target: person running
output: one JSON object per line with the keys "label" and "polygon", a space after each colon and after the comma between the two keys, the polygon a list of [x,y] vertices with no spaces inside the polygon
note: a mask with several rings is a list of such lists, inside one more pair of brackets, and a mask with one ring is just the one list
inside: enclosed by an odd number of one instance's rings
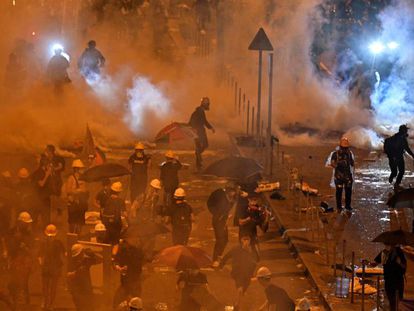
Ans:
{"label": "person running", "polygon": [[342,203],[342,195],[344,189],[345,191],[345,208],[348,212],[352,211],[351,203],[352,195],[352,188],[354,179],[353,177],[355,160],[354,159],[354,155],[350,148],[350,144],[348,138],[342,137],[340,140],[339,147],[331,154],[330,163],[334,170],[334,182],[336,190],[336,203],[338,214],[343,210]]}
{"label": "person running", "polygon": [[241,300],[247,289],[250,284],[250,281],[254,274],[256,267],[256,263],[255,256],[252,252],[250,245],[250,235],[246,235],[241,237],[239,245],[233,248],[228,252],[225,255],[220,263],[220,267],[223,267],[230,258],[232,261],[232,267],[231,276],[235,282],[236,287],[237,291],[237,298],[234,306],[236,311],[237,309],[238,311]]}
{"label": "person running", "polygon": [[210,107],[210,101],[208,97],[203,97],[201,100],[201,104],[195,110],[192,114],[190,118],[189,125],[193,128],[197,135],[197,138],[195,138],[195,145],[196,167],[197,171],[201,171],[202,167],[202,154],[208,147],[208,141],[206,132],[205,128],[210,129],[215,134],[215,129],[207,120],[205,113],[205,111],[209,111]]}
{"label": "person running", "polygon": [[41,269],[43,296],[43,301],[42,306],[44,310],[53,310],[53,307],[56,295],[57,285],[62,272],[63,258],[65,255],[65,249],[62,241],[56,238],[57,233],[57,229],[55,225],[49,224],[44,231],[45,238],[41,242],[38,259]]}
{"label": "person running", "polygon": [[409,128],[405,125],[400,125],[398,133],[384,140],[384,151],[388,158],[391,171],[388,181],[392,184],[396,176],[396,180],[394,186],[395,190],[402,190],[400,185],[405,172],[405,168],[404,153],[407,152],[414,160],[414,154],[410,148],[407,141],[408,133]]}

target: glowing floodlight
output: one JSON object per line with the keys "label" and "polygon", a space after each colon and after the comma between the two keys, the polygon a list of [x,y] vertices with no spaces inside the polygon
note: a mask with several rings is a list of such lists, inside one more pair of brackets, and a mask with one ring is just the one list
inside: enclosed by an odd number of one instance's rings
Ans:
{"label": "glowing floodlight", "polygon": [[51,48],[51,56],[55,55],[55,51],[57,50],[61,50],[62,51],[61,55],[67,59],[69,61],[70,61],[70,57],[64,50],[64,48],[62,44],[58,43],[54,43]]}
{"label": "glowing floodlight", "polygon": [[369,47],[370,51],[374,54],[378,54],[384,51],[385,47],[381,42],[377,41],[375,42],[373,42]]}
{"label": "glowing floodlight", "polygon": [[399,46],[399,44],[397,43],[398,42],[392,41],[388,43],[387,46],[390,50],[394,50],[398,48]]}

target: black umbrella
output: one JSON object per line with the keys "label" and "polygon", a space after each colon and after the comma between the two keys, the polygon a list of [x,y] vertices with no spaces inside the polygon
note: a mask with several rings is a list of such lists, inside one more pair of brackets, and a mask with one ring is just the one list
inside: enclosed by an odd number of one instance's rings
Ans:
{"label": "black umbrella", "polygon": [[383,243],[387,245],[414,245],[414,234],[406,231],[401,230],[397,230],[395,231],[389,231],[381,233],[380,235],[375,238],[372,242],[379,242]]}
{"label": "black umbrella", "polygon": [[391,196],[387,202],[387,205],[392,208],[414,208],[414,188],[408,188],[396,193],[392,196]]}
{"label": "black umbrella", "polygon": [[214,175],[220,177],[225,177],[229,178],[234,179],[241,182],[253,182],[257,181],[261,179],[261,172],[263,171],[263,167],[254,160],[250,158],[230,156],[215,162],[209,166],[204,170],[204,174],[209,175]]}
{"label": "black umbrella", "polygon": [[103,179],[108,178],[118,177],[131,174],[130,173],[130,171],[125,167],[119,164],[113,163],[105,163],[107,164],[98,165],[86,170],[80,179],[85,181],[88,182],[94,182],[99,181]]}

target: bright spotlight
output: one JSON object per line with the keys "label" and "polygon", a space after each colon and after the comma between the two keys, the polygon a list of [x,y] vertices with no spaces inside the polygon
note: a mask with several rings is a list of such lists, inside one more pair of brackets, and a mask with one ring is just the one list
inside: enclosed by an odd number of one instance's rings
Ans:
{"label": "bright spotlight", "polygon": [[61,55],[67,59],[69,61],[70,61],[70,57],[64,50],[64,48],[62,44],[58,43],[54,43],[51,48],[51,56],[55,55],[55,51],[57,50],[61,50],[62,51]]}
{"label": "bright spotlight", "polygon": [[369,47],[370,51],[374,54],[378,54],[382,52],[385,48],[385,47],[381,42],[377,41],[375,42],[373,42]]}
{"label": "bright spotlight", "polygon": [[397,43],[398,42],[392,41],[388,43],[387,46],[390,50],[394,50],[398,48],[399,46],[399,44]]}

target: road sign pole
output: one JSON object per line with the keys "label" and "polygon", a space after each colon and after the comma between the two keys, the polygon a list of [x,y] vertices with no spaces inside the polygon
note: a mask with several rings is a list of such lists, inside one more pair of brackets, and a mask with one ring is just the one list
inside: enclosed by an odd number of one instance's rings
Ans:
{"label": "road sign pole", "polygon": [[268,154],[269,160],[268,158],[269,170],[269,175],[272,176],[273,170],[273,153],[272,132],[272,99],[273,91],[272,93],[273,83],[273,53],[269,53],[269,86],[268,93],[269,91],[268,106],[268,129],[267,138]]}
{"label": "road sign pole", "polygon": [[256,127],[256,134],[258,139],[260,139],[260,134],[261,118],[260,113],[261,115],[261,94],[262,74],[262,54],[263,54],[262,50],[259,50],[259,54],[258,73],[258,91],[257,106]]}

